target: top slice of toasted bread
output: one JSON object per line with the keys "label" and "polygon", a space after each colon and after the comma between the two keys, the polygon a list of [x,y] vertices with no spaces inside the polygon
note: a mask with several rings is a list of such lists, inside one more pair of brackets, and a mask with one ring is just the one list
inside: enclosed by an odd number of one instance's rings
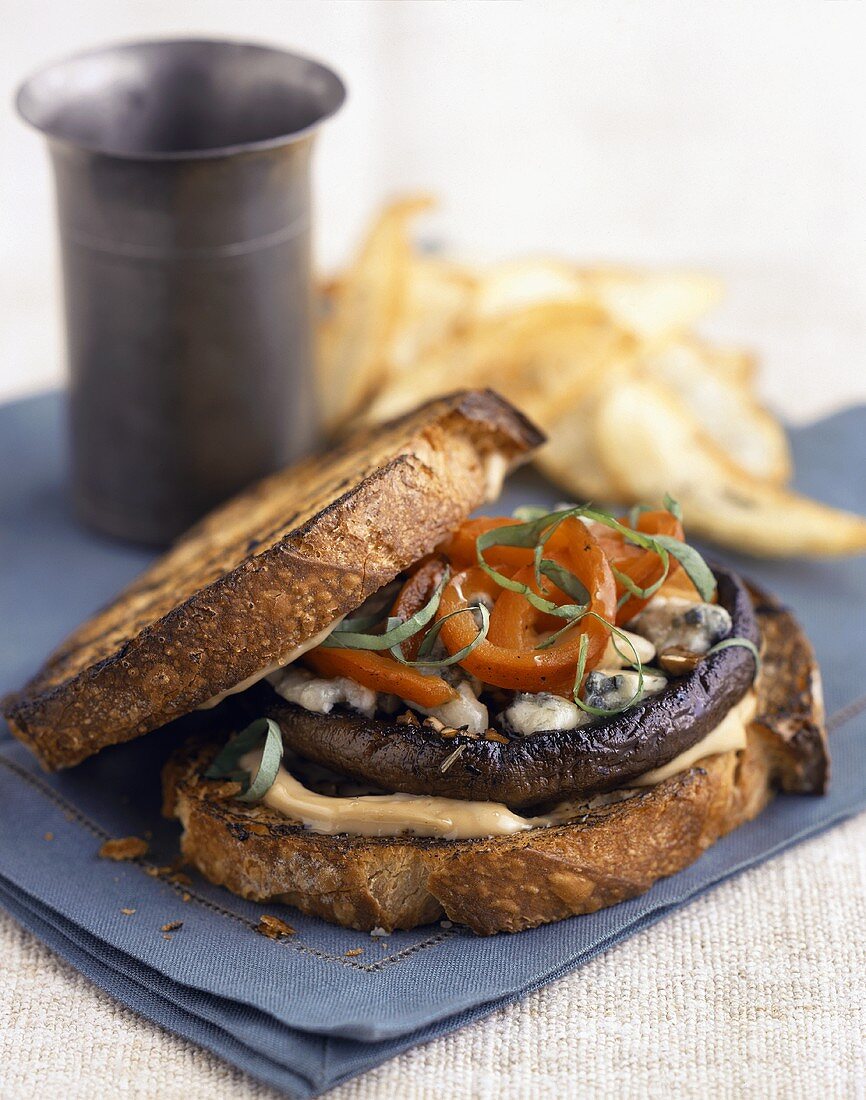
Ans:
{"label": "top slice of toasted bread", "polygon": [[106,746],[135,738],[188,712],[275,663],[360,604],[369,595],[430,550],[481,503],[498,495],[502,473],[523,459],[543,438],[518,411],[491,391],[469,391],[437,399],[392,422],[353,436],[329,454],[314,457],[266,478],[206,517],[114,600],[67,639],[20,692],[3,700],[3,711],[12,730],[49,770],[74,765]]}

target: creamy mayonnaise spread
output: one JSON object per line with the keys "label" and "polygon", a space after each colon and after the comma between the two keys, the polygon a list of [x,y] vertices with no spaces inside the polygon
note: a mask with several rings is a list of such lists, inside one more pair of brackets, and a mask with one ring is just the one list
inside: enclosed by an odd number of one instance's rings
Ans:
{"label": "creamy mayonnaise spread", "polygon": [[[387,795],[367,795],[355,797],[336,797],[321,795],[308,789],[285,768],[281,766],[275,781],[262,800],[269,807],[299,822],[313,832],[330,835],[339,834],[380,837],[403,834],[456,840],[510,834],[553,823],[550,817],[524,818],[513,813],[504,804],[399,793]],[[240,758],[240,767],[255,775],[261,758],[261,750],[254,750]]]}
{"label": "creamy mayonnaise spread", "polygon": [[652,770],[631,783],[635,786],[651,786],[659,783],[671,776],[687,770],[701,760],[711,755],[732,751],[745,750],[748,725],[756,714],[756,699],[754,691],[749,691],[728,713],[717,726],[699,742],[676,757],[667,764]]}
{"label": "creamy mayonnaise spread", "polygon": [[[547,815],[531,818],[521,817],[500,803],[403,794],[336,797],[321,795],[308,789],[282,766],[274,783],[262,800],[264,804],[294,820],[313,832],[330,835],[345,834],[373,837],[396,836],[402,834],[456,840],[508,835],[534,828],[563,824],[586,811],[587,803],[564,803]],[[755,695],[751,690],[706,737],[662,767],[653,770],[629,784],[630,788],[652,786],[691,767],[712,754],[745,749],[747,725],[755,715]],[[261,760],[261,750],[254,750],[241,757],[240,766],[254,776]]]}
{"label": "creamy mayonnaise spread", "polygon": [[491,452],[485,458],[484,464],[485,484],[485,498],[489,501],[494,501],[500,496],[505,478],[508,471],[509,463],[505,456],[498,452]]}

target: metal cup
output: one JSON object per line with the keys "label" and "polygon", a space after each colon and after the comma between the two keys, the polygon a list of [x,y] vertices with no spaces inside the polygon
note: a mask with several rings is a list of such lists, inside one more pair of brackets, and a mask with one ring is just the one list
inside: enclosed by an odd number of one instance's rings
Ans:
{"label": "metal cup", "polygon": [[19,114],[46,135],[54,168],[63,271],[69,366],[73,489],[77,511],[85,522],[105,533],[151,544],[164,544],[231,493],[310,450],[320,438],[314,379],[310,225],[310,159],[315,131],[343,102],[346,90],[338,75],[317,62],[277,49],[231,41],[178,40],[128,43],[79,54],[36,73],[18,90]]}

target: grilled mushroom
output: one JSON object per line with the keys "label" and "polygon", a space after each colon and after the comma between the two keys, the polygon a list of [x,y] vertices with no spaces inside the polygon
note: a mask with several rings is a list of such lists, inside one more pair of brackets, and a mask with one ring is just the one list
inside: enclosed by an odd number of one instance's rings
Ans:
{"label": "grilled mushroom", "polygon": [[[457,736],[445,740],[431,726],[373,719],[341,709],[319,715],[283,701],[266,685],[247,693],[246,703],[257,715],[266,714],[280,722],[286,746],[306,757],[356,779],[395,791],[503,802],[519,810],[559,799],[589,796],[622,787],[645,772],[665,764],[706,736],[747,692],[755,674],[754,658],[746,648],[729,647],[707,656],[694,670],[671,681],[662,691],[613,716],[567,730],[551,730],[503,742]],[[719,603],[731,614],[733,634],[758,643],[759,633],[750,597],[740,578],[728,571],[717,567]],[[443,772],[443,764],[461,743],[466,746]]]}

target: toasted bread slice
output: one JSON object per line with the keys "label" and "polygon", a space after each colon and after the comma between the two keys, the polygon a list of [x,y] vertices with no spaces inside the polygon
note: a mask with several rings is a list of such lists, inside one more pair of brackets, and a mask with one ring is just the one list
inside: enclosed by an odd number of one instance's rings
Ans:
{"label": "toasted bread slice", "polygon": [[759,814],[778,787],[820,793],[826,784],[828,760],[818,671],[811,648],[792,616],[763,593],[755,593],[756,610],[762,627],[765,659],[756,687],[757,709],[745,751],[723,753],[624,800],[592,809],[570,824],[482,840],[450,841],[402,837],[377,839],[311,834],[263,805],[245,805],[232,797],[238,785],[201,777],[217,749],[213,742],[194,741],[171,760],[164,771],[165,811],[183,822],[183,852],[210,880],[252,900],[283,902],[336,923],[361,930],[410,928],[445,916],[482,934],[515,931],[605,907],[646,891],[656,880],[692,864],[715,840]]}
{"label": "toasted bread slice", "polygon": [[498,495],[502,475],[542,441],[539,432],[510,405],[491,391],[468,391],[435,400],[386,425],[357,434],[326,455],[314,457],[263,480],[205,518],[101,612],[73,633],[18,695],[4,699],[3,710],[13,732],[33,750],[48,770],[74,765],[107,745],[130,740],[194,709],[285,658],[430,550],[481,503]]}

